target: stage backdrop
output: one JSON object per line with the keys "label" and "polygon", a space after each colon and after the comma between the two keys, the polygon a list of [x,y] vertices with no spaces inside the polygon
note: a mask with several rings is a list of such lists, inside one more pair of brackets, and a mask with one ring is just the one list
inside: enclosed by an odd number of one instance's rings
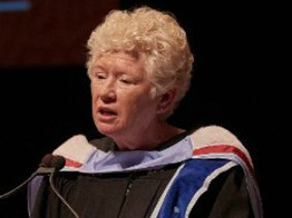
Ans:
{"label": "stage backdrop", "polygon": [[58,65],[80,65],[84,64],[86,50],[85,45],[91,31],[102,19],[105,14],[111,9],[118,7],[118,0],[97,1],[97,0],[76,1],[68,0],[24,0],[14,1],[0,0],[0,68],[7,67],[45,66]]}
{"label": "stage backdrop", "polygon": [[[280,44],[273,35],[279,34],[278,27],[281,22],[274,17],[275,3],[268,9],[266,3],[257,3],[253,1],[216,1],[212,2],[200,0],[193,1],[185,0],[174,1],[164,0],[76,0],[0,0],[0,125],[1,129],[0,138],[1,153],[0,164],[1,168],[0,193],[4,193],[20,184],[36,169],[42,157],[73,135],[81,133],[90,138],[96,137],[97,132],[91,118],[91,99],[89,85],[85,67],[86,53],[86,42],[90,33],[110,10],[116,8],[129,8],[139,4],[145,4],[160,9],[170,10],[178,19],[187,32],[192,50],[197,56],[193,74],[193,86],[170,121],[183,128],[195,128],[201,125],[216,124],[224,126],[234,132],[250,151],[253,157],[260,186],[265,210],[265,218],[274,217],[286,217],[285,208],[289,208],[288,201],[281,200],[287,189],[289,180],[285,177],[290,171],[290,158],[284,158],[290,140],[279,143],[283,138],[284,126],[278,121],[286,121],[285,111],[291,97],[284,98],[283,86],[278,85],[281,78],[280,73],[288,71],[279,69],[280,65],[275,64],[275,59],[282,58],[284,53],[276,53],[272,49]],[[0,218],[27,217],[26,190],[22,189],[20,193],[0,202]],[[277,216],[272,215],[275,210]]]}

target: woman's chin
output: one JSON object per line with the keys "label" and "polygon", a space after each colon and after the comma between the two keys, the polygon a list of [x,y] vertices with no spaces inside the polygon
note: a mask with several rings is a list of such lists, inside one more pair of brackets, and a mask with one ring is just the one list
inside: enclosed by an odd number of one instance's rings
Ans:
{"label": "woman's chin", "polygon": [[100,124],[102,125],[97,125],[97,128],[98,130],[101,134],[109,136],[114,135],[118,133],[118,129],[119,128],[108,125]]}

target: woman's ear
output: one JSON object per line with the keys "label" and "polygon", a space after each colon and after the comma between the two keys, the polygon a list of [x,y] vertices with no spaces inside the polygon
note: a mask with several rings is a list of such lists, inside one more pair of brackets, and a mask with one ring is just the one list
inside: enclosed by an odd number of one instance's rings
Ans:
{"label": "woman's ear", "polygon": [[177,94],[177,88],[175,87],[171,87],[173,88],[168,89],[165,93],[161,95],[157,106],[157,112],[158,114],[162,114],[169,111],[173,109],[175,102]]}

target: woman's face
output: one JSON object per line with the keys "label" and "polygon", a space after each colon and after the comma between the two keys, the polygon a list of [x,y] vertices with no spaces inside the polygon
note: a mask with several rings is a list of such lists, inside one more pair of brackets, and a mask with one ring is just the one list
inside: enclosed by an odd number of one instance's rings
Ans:
{"label": "woman's face", "polygon": [[151,128],[151,125],[156,122],[156,110],[158,102],[157,98],[151,97],[150,91],[153,86],[147,78],[144,69],[144,62],[142,58],[138,58],[122,52],[116,53],[108,53],[97,59],[90,73],[91,83],[92,102],[93,118],[96,126],[100,133],[112,137],[125,137],[130,134],[143,134],[147,129]]}

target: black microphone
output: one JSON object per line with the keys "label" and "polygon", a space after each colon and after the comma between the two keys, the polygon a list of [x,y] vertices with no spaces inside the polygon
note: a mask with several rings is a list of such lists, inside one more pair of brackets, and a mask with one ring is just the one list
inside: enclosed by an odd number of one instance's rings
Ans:
{"label": "black microphone", "polygon": [[76,218],[80,218],[76,211],[73,209],[65,199],[58,191],[54,184],[54,177],[57,172],[65,166],[66,161],[64,157],[60,156],[54,156],[50,154],[46,155],[45,155],[42,160],[40,166],[41,167],[37,170],[38,174],[45,174],[49,173],[50,174],[49,181],[51,187],[54,192],[59,198],[66,206],[70,211]]}
{"label": "black microphone", "polygon": [[57,155],[48,154],[43,157],[41,162],[39,165],[39,167],[36,172],[38,176],[39,175],[46,174],[50,174],[54,172],[54,171],[58,171],[64,167],[66,162],[65,158],[61,156]]}
{"label": "black microphone", "polygon": [[10,196],[15,193],[32,180],[35,176],[40,175],[50,175],[49,180],[50,185],[53,191],[68,208],[71,212],[76,218],[80,218],[76,211],[73,209],[61,195],[58,191],[53,182],[55,174],[61,169],[65,166],[66,160],[63,156],[58,155],[46,154],[42,159],[38,169],[27,179],[22,183],[18,186],[12,190],[2,195],[0,195],[0,199],[4,199]]}
{"label": "black microphone", "polygon": [[39,163],[39,167],[31,176],[18,186],[10,191],[4,194],[0,195],[0,200],[3,199],[4,199],[14,194],[24,186],[30,182],[35,176],[40,175],[51,174],[61,169],[65,166],[65,158],[61,156],[57,156],[50,154],[48,154],[44,156],[40,164]]}
{"label": "black microphone", "polygon": [[60,194],[55,186],[53,180],[54,182],[54,177],[56,173],[58,170],[59,169],[63,168],[64,164],[65,164],[63,159],[61,158],[54,158],[54,161],[52,161],[52,166],[56,166],[53,169],[52,173],[50,174],[49,181],[51,187],[54,192],[59,198],[66,206],[74,216],[76,218],[80,218],[80,217],[76,211],[71,207],[64,197]]}

